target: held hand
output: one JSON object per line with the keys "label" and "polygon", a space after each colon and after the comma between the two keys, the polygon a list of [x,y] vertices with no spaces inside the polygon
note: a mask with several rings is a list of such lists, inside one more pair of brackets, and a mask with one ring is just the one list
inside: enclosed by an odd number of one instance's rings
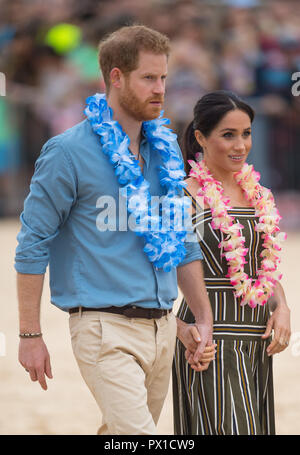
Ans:
{"label": "held hand", "polygon": [[216,345],[211,344],[208,346],[204,347],[204,350],[202,354],[201,361],[198,360],[194,361],[194,356],[201,342],[201,338],[196,325],[192,324],[188,324],[178,319],[178,337],[185,347],[186,349],[185,353],[185,357],[188,362],[194,370],[199,371],[203,371],[207,369],[210,363],[214,358]]}
{"label": "held hand", "polygon": [[21,339],[19,346],[19,361],[22,366],[29,372],[31,380],[36,381],[38,380],[43,390],[47,390],[47,385],[45,375],[52,380],[52,374],[51,370],[50,357],[46,346],[42,338],[33,338],[31,339]]}
{"label": "held hand", "polygon": [[192,352],[188,350],[186,350],[185,355],[186,360],[187,360],[193,370],[198,371],[202,371],[207,370],[211,361],[214,360],[216,351],[216,344],[213,344],[209,346],[206,346],[203,355],[202,353],[201,361],[200,361],[196,363],[194,361],[194,356]]}
{"label": "held hand", "polygon": [[287,305],[282,305],[277,305],[277,307],[270,317],[267,323],[266,331],[262,337],[262,339],[267,339],[271,334],[274,329],[274,337],[267,349],[268,356],[270,356],[280,352],[287,348],[291,334],[290,321],[290,311]]}
{"label": "held hand", "polygon": [[188,350],[194,353],[196,350],[199,342],[201,341],[199,333],[196,327],[192,324],[188,324],[182,321],[180,321],[180,329],[178,332],[178,337],[185,347]]}
{"label": "held hand", "polygon": [[193,360],[195,364],[202,360],[202,357],[204,353],[206,346],[211,346],[212,344],[212,334],[213,330],[212,323],[197,323],[196,321],[195,326],[200,336],[201,340],[198,344],[196,350],[194,354]]}
{"label": "held hand", "polygon": [[214,360],[215,354],[215,349],[216,345],[214,344],[205,347],[204,351],[201,357],[201,361],[194,361],[194,355],[201,341],[200,335],[197,329],[196,325],[184,324],[181,331],[181,340],[186,348],[185,357],[188,362],[195,371],[203,371],[207,369],[211,361]]}

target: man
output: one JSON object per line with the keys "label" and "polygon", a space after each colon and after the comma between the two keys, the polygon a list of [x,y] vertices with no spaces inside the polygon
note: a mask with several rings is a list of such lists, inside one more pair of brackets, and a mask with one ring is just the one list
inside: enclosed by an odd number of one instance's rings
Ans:
{"label": "man", "polygon": [[[150,123],[159,116],[164,99],[169,41],[164,35],[143,26],[123,27],[103,41],[100,47],[100,64],[106,86],[107,99],[98,95],[90,99],[86,112],[88,119],[47,142],[37,162],[30,193],[25,202],[16,259],[20,320],[20,338],[19,360],[29,373],[32,380],[38,380],[43,388],[47,388],[45,376],[52,377],[49,354],[41,336],[40,317],[40,303],[46,266],[50,263],[51,302],[62,310],[70,312],[70,328],[73,350],[82,375],[103,413],[103,424],[97,434],[153,434],[167,393],[176,335],[176,320],[171,310],[177,296],[176,263],[180,257],[181,241],[160,253],[173,235],[137,235],[136,230],[125,227],[120,190],[124,181],[129,192],[128,215],[136,215],[135,220],[146,219],[142,204],[133,204],[133,199],[141,202],[141,195],[162,196],[167,194],[159,173],[159,166],[165,163],[169,180],[168,196],[175,194],[172,185],[181,185],[176,176],[181,168],[178,149],[174,156],[174,143],[167,128]],[[195,316],[196,325],[188,328],[178,321],[179,336],[188,348],[187,356],[194,369],[208,367],[200,362],[206,344],[211,344],[212,316],[203,280],[199,282],[202,256],[197,242],[186,242],[187,253],[178,270],[178,282]],[[116,218],[108,230],[103,215],[106,200],[115,200]],[[202,340],[193,342],[195,326]],[[159,152],[165,147],[168,153]],[[157,218],[150,217],[151,223]],[[172,153],[172,160],[167,156]]]}

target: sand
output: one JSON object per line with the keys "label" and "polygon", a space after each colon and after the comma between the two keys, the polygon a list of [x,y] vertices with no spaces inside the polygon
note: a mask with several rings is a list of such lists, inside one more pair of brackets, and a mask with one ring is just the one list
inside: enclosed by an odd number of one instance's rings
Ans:
{"label": "sand", "polygon": [[[15,274],[13,266],[16,243],[16,236],[19,229],[19,223],[16,219],[0,220],[1,257],[0,262],[1,289],[0,293],[1,305],[0,330],[0,378],[1,382],[0,395],[0,435],[94,435],[101,421],[101,415],[93,398],[80,375],[71,347],[68,325],[68,315],[50,304],[48,281],[47,275],[42,300],[42,332],[51,357],[52,370],[54,378],[48,381],[48,391],[43,391],[38,383],[31,382],[28,374],[18,362],[18,319]],[[287,241],[281,267],[284,276],[282,281],[292,313],[292,322],[293,340],[284,352],[274,357],[274,373],[277,434],[300,434],[300,307],[298,293],[299,280],[300,233],[290,233]],[[163,435],[173,434],[172,394],[170,385],[168,395],[158,425],[158,434]]]}

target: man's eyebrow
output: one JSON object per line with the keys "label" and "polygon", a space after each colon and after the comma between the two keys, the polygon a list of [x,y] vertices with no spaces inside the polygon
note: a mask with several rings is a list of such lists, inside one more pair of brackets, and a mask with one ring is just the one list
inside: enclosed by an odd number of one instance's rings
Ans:
{"label": "man's eyebrow", "polygon": [[[148,75],[157,76],[157,73],[150,71],[146,71],[141,73],[143,76]],[[160,76],[164,77],[168,77],[167,76],[168,73],[164,73]]]}
{"label": "man's eyebrow", "polygon": [[[221,130],[220,131],[220,132],[227,131],[237,131],[237,129],[231,128],[225,128]],[[244,131],[252,129],[250,128],[252,127],[248,127],[244,129]]]}

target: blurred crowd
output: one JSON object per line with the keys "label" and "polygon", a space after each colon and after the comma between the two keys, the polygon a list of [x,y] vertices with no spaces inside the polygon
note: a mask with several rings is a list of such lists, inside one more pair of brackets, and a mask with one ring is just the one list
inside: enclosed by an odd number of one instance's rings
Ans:
{"label": "blurred crowd", "polygon": [[49,137],[58,134],[84,118],[83,112],[86,96],[105,90],[98,65],[98,43],[103,36],[123,25],[142,23],[166,34],[171,38],[173,50],[169,61],[165,113],[172,121],[172,126],[180,138],[186,124],[191,119],[194,104],[206,92],[217,89],[230,89],[253,105],[257,115],[254,126],[254,142],[251,160],[262,174],[263,183],[276,191],[300,191],[300,153],[300,97],[292,94],[292,74],[300,71],[300,2],[296,0],[146,0],[24,0],[0,0],[0,72],[4,73],[6,81],[6,96],[0,96],[0,216],[15,215],[20,212],[40,149]]}

